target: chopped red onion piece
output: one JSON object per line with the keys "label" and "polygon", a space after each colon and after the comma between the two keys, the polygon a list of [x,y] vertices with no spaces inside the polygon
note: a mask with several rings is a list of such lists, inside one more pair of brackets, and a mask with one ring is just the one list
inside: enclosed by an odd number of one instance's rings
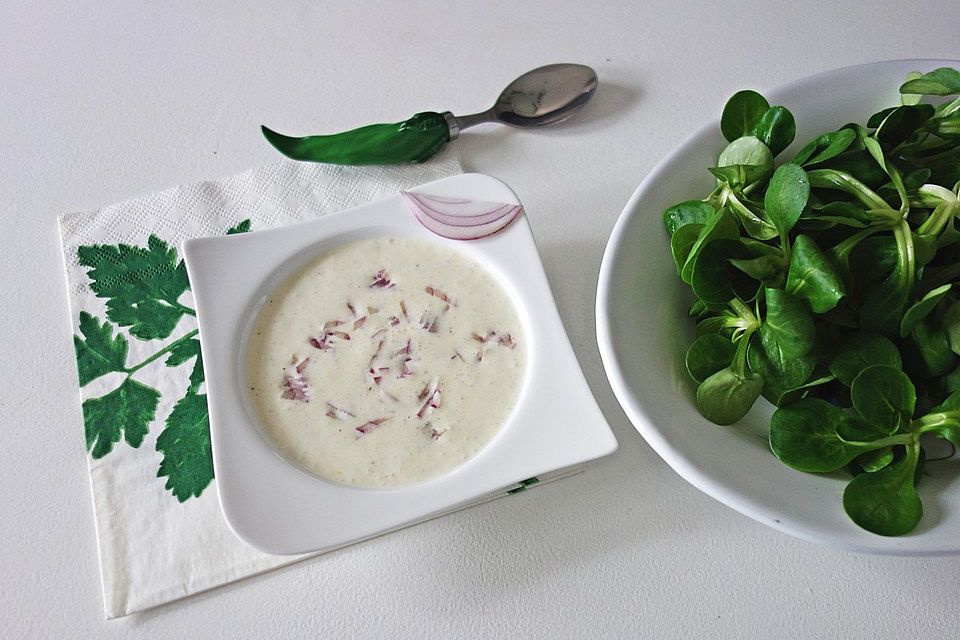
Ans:
{"label": "chopped red onion piece", "polygon": [[292,400],[306,402],[310,402],[311,396],[311,391],[308,386],[306,378],[302,374],[309,357],[295,367],[295,373],[291,374],[288,370],[284,370],[284,378],[282,398]]}
{"label": "chopped red onion piece", "polygon": [[457,307],[456,302],[447,294],[431,286],[426,286],[425,291],[430,295],[436,297],[451,306]]}
{"label": "chopped red onion piece", "polygon": [[369,421],[360,426],[356,427],[356,431],[362,435],[367,434],[371,432],[377,428],[384,422],[389,419],[385,417]]}
{"label": "chopped red onion piece", "polygon": [[412,339],[408,339],[404,347],[402,348],[394,354],[395,356],[408,355],[412,355]]}
{"label": "chopped red onion piece", "polygon": [[369,366],[372,368],[374,362],[379,356],[382,350],[385,340],[380,339],[377,347],[370,360]]}
{"label": "chopped red onion piece", "polygon": [[332,418],[337,419],[342,419],[346,417],[355,417],[354,414],[344,409],[339,407],[328,401],[327,404],[328,409],[325,415]]}
{"label": "chopped red onion piece", "polygon": [[347,340],[350,340],[350,335],[341,331],[337,331],[335,332],[326,332],[322,338],[311,337],[308,341],[310,345],[320,350],[325,351],[332,350],[335,346],[331,338],[336,337]]}
{"label": "chopped red onion piece", "polygon": [[437,315],[430,316],[427,311],[424,311],[419,320],[419,326],[430,333],[438,333],[438,324],[440,317],[446,313],[451,308],[448,304]]}
{"label": "chopped red onion piece", "polygon": [[437,316],[430,317],[426,311],[424,311],[419,320],[419,325],[422,329],[432,333],[436,333],[436,325],[438,320]]}
{"label": "chopped red onion piece", "polygon": [[422,418],[428,413],[434,409],[439,408],[441,397],[441,386],[439,377],[434,377],[424,388],[419,395],[418,400],[426,400],[417,414],[418,418]]}
{"label": "chopped red onion piece", "polygon": [[424,386],[421,391],[418,395],[418,401],[422,401],[430,392],[430,384],[428,381]]}
{"label": "chopped red onion piece", "polygon": [[483,355],[487,347],[493,345],[497,345],[512,349],[517,346],[510,333],[503,333],[496,331],[490,331],[483,337],[476,333],[471,333],[474,340],[480,342],[480,346],[475,353],[477,361],[482,361]]}
{"label": "chopped red onion piece", "polygon": [[297,365],[295,369],[297,374],[302,374],[310,360],[310,357],[307,357]]}
{"label": "chopped red onion piece", "polygon": [[375,273],[373,281],[369,286],[371,288],[376,288],[385,289],[392,288],[396,285],[391,280],[384,269],[380,269]]}

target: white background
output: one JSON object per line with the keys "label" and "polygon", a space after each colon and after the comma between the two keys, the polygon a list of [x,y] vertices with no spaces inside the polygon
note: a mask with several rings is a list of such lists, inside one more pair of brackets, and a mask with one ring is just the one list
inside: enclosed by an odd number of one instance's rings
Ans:
{"label": "white background", "polygon": [[[909,2],[603,2],[401,3],[254,3],[258,8],[188,2],[138,9],[135,2],[4,2],[0,2],[0,386],[0,628],[4,637],[361,637],[365,638],[538,637],[955,637],[960,599],[960,560],[867,557],[825,550],[774,532],[714,502],[685,483],[646,446],[623,416],[605,380],[595,342],[593,311],[595,283],[606,237],[631,191],[656,162],[698,125],[717,116],[727,96],[742,87],[767,88],[837,66],[894,58],[960,58],[960,17],[955,0]],[[289,132],[328,132],[432,109],[463,113],[485,108],[508,80],[529,68],[561,60],[593,65],[602,80],[597,97],[576,120],[555,130],[528,132],[492,127],[471,130],[456,141],[466,169],[489,173],[510,183],[526,205],[566,327],[590,383],[621,443],[619,452],[577,477],[121,620],[103,622],[92,514],[56,217],[184,183],[229,175],[278,158],[257,131],[261,122]]]}

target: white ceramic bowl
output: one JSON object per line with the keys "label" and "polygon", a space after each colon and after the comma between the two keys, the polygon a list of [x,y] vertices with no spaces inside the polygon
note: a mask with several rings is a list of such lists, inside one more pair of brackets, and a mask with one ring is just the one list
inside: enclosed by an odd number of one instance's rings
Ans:
{"label": "white ceramic bowl", "polygon": [[[525,214],[496,235],[464,243],[435,236],[418,223],[398,194],[390,198],[295,225],[244,234],[186,240],[184,254],[197,309],[208,398],[213,460],[219,498],[226,522],[238,537],[260,550],[275,554],[298,554],[352,543],[504,494],[526,479],[546,480],[571,471],[571,467],[613,452],[618,445],[590,392],[563,327]],[[513,412],[495,437],[478,454],[444,475],[413,485],[380,489],[362,489],[326,481],[289,463],[268,441],[247,404],[241,364],[251,319],[276,286],[310,259],[344,242],[382,236],[416,238],[448,247],[486,266],[513,298],[525,326],[526,376]],[[417,187],[414,191],[425,194],[513,204],[521,204],[511,189],[497,179],[480,174],[462,174]]]}
{"label": "white ceramic bowl", "polygon": [[[684,369],[683,356],[692,339],[693,325],[685,313],[692,296],[675,273],[661,216],[666,207],[687,199],[704,197],[712,188],[713,179],[707,171],[725,145],[716,120],[698,130],[656,166],[635,191],[614,228],[601,267],[597,300],[597,328],[599,348],[612,388],[633,425],[666,462],[690,483],[723,503],[760,522],[806,540],[855,551],[901,555],[960,554],[960,461],[956,459],[929,465],[919,489],[924,505],[924,518],[914,533],[898,538],[884,538],[859,529],[843,512],[841,497],[848,477],[841,473],[826,475],[805,474],[788,468],[772,455],[766,441],[766,430],[773,408],[762,399],[736,427],[718,427],[700,416],[695,403],[695,388]],[[863,122],[876,110],[899,103],[898,87],[910,70],[928,71],[941,66],[958,66],[957,61],[911,60],[875,63],[825,72],[764,93],[771,104],[785,105],[795,115],[798,128],[796,143],[778,158],[788,158],[813,137],[852,121]]]}

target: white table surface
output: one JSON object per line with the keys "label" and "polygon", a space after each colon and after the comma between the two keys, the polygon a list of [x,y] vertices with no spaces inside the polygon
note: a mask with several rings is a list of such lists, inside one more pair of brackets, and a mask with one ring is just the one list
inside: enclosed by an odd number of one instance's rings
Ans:
{"label": "white table surface", "polygon": [[[955,0],[916,2],[763,2],[502,2],[490,10],[466,3],[299,3],[257,2],[246,8],[188,1],[135,10],[136,2],[7,2],[0,3],[0,302],[4,329],[0,344],[0,560],[0,626],[4,637],[361,637],[365,638],[540,637],[957,637],[960,560],[868,557],[821,549],[756,524],[691,488],[659,459],[629,425],[608,387],[595,343],[594,289],[605,240],[628,196],[653,165],[693,129],[716,115],[731,92],[749,86],[762,90],[828,68],[892,58],[960,58],[960,17]],[[456,141],[466,169],[493,174],[509,183],[526,204],[561,313],[589,382],[620,441],[620,451],[577,477],[117,621],[103,621],[93,522],[56,217],[184,183],[232,174],[278,158],[257,132],[261,121],[288,131],[327,132],[431,109],[467,112],[486,107],[505,82],[529,68],[556,61],[577,61],[597,68],[602,85],[593,103],[570,125],[536,133],[485,126]]]}

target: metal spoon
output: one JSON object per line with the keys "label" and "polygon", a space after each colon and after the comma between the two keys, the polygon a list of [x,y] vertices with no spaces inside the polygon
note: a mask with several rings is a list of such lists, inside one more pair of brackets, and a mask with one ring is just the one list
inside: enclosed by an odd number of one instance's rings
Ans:
{"label": "metal spoon", "polygon": [[263,136],[281,153],[296,160],[351,165],[387,165],[426,161],[468,127],[487,122],[498,122],[517,127],[538,127],[563,121],[570,117],[592,98],[597,86],[597,75],[590,67],[574,64],[554,64],[538,68],[523,74],[504,89],[492,108],[480,113],[458,117],[451,113],[422,112],[402,122],[375,124],[335,134],[295,137],[284,135],[262,126]]}
{"label": "metal spoon", "polygon": [[479,113],[463,116],[456,116],[449,111],[442,114],[448,124],[451,140],[456,139],[461,131],[481,123],[498,122],[516,127],[537,127],[565,121],[584,106],[593,96],[598,84],[597,74],[592,68],[578,64],[563,63],[543,66],[524,73],[507,86],[490,109]]}

